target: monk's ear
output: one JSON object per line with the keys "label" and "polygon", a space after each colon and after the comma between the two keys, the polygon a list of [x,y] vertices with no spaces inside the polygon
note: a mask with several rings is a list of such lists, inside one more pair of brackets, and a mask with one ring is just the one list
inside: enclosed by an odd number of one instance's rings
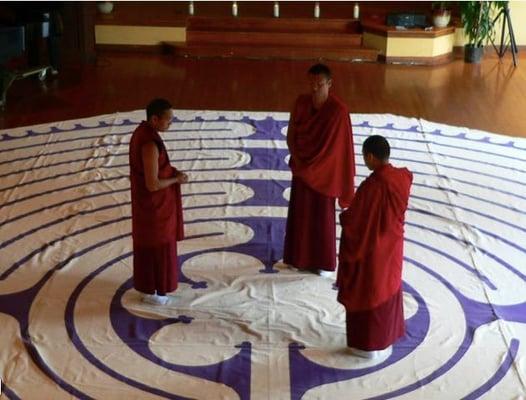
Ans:
{"label": "monk's ear", "polygon": [[329,88],[332,86],[332,79],[328,79],[328,80],[327,84]]}
{"label": "monk's ear", "polygon": [[367,153],[363,155],[365,164],[369,168],[374,165],[374,157],[372,153]]}
{"label": "monk's ear", "polygon": [[156,115],[152,115],[149,122],[154,126],[156,126],[157,125],[159,121],[159,117]]}

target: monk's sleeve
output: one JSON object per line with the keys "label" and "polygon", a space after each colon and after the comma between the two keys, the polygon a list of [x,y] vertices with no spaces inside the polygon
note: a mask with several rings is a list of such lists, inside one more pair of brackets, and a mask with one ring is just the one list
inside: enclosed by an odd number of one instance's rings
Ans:
{"label": "monk's sleeve", "polygon": [[343,262],[353,263],[365,259],[374,249],[382,233],[383,216],[385,204],[384,197],[384,192],[382,185],[376,184],[368,186],[360,195],[356,197],[351,208],[342,214],[341,220],[343,232],[345,249]]}
{"label": "monk's sleeve", "polygon": [[355,165],[353,139],[352,126],[349,114],[347,110],[341,110],[335,120],[336,129],[341,133],[332,136],[337,137],[336,143],[333,143],[330,147],[331,149],[338,148],[339,153],[337,156],[338,163],[337,170],[341,175],[340,180],[340,195],[338,198],[338,202],[341,208],[345,208],[349,207],[354,196],[354,179],[356,174]]}

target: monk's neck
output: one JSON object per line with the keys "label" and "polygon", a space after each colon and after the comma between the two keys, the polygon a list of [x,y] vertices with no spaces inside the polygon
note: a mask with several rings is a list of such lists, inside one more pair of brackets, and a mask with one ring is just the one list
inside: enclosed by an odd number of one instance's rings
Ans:
{"label": "monk's neck", "polygon": [[158,131],[156,127],[149,121],[146,121],[146,124],[153,130],[158,133]]}
{"label": "monk's neck", "polygon": [[322,98],[314,97],[312,97],[312,103],[315,110],[318,110],[322,108],[322,107],[328,99],[329,96],[326,96]]}
{"label": "monk's neck", "polygon": [[382,162],[374,166],[373,171],[373,172],[377,172],[381,170],[390,164],[388,163],[390,162]]}

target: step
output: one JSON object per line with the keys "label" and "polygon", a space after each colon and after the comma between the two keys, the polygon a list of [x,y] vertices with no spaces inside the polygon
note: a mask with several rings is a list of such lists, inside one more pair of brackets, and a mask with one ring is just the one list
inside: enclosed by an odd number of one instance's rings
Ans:
{"label": "step", "polygon": [[284,46],[319,47],[337,47],[360,46],[362,42],[362,34],[317,33],[283,32],[226,31],[187,31],[186,40],[188,44],[203,44],[246,45]]}
{"label": "step", "polygon": [[336,61],[361,61],[376,62],[378,57],[378,50],[366,48],[360,46],[348,47],[317,47],[311,48],[291,46],[260,46],[238,45],[201,45],[189,44],[185,42],[164,42],[165,50],[170,54],[181,57],[201,57],[206,58],[211,57],[234,58],[267,59],[308,60],[317,60],[322,59]]}
{"label": "step", "polygon": [[239,31],[243,32],[250,31],[260,32],[319,33],[361,33],[361,25],[359,20],[350,19],[338,19],[274,18],[242,17],[237,18],[233,17],[214,18],[206,17],[190,17],[187,21],[187,31]]}

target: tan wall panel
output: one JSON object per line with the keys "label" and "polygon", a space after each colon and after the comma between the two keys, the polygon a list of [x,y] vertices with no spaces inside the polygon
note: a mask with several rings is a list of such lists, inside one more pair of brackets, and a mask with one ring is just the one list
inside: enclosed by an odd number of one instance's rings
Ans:
{"label": "tan wall panel", "polygon": [[394,38],[389,38],[387,45],[387,57],[434,57],[452,52],[454,41],[454,35],[452,34],[429,39],[419,38],[402,38],[398,37]]}
{"label": "tan wall panel", "polygon": [[184,27],[160,27],[138,26],[104,25],[95,25],[95,38],[96,44],[134,45],[158,45],[164,41],[186,41],[186,31]]}

